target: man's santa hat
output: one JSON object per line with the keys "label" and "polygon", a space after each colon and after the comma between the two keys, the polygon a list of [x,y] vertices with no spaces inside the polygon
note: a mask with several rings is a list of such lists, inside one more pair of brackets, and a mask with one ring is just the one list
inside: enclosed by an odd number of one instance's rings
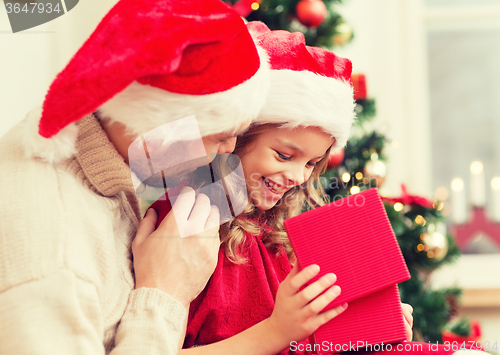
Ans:
{"label": "man's santa hat", "polygon": [[271,70],[271,87],[268,98],[257,119],[256,124],[277,123],[286,128],[292,128],[300,126],[317,126],[336,139],[333,148],[342,147],[346,144],[350,128],[355,118],[353,92],[351,81],[352,63],[347,59],[338,57],[333,53],[321,48],[306,46],[303,33],[292,33],[285,31],[271,31],[263,22],[251,22],[246,25],[250,32],[260,46],[268,53]]}
{"label": "man's santa hat", "polygon": [[74,155],[77,132],[75,122],[98,109],[102,116],[125,124],[131,134],[140,135],[168,122],[195,114],[202,136],[235,130],[243,123],[256,117],[265,101],[269,87],[269,70],[265,52],[259,52],[243,21],[236,12],[220,0],[120,0],[110,11],[52,84],[46,96],[42,109],[32,110],[27,121],[38,125],[38,132],[27,122],[31,135],[23,136],[28,154],[54,162]]}

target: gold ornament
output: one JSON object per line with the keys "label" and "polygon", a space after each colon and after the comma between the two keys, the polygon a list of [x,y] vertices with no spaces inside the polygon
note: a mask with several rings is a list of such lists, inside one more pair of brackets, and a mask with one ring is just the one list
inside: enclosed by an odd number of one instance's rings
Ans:
{"label": "gold ornament", "polygon": [[449,245],[446,236],[439,232],[435,231],[432,232],[428,231],[427,233],[423,233],[420,237],[422,243],[417,246],[417,252],[425,252],[428,258],[434,261],[438,262],[442,260],[447,254]]}
{"label": "gold ornament", "polygon": [[335,33],[332,37],[332,44],[335,45],[339,45],[341,46],[350,41],[353,36],[353,31],[350,25],[345,22],[344,20],[340,21],[339,22],[335,28]]}

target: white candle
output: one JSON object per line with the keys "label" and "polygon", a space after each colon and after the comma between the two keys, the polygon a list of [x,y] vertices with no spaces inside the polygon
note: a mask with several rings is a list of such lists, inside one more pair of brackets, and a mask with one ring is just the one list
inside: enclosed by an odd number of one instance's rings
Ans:
{"label": "white candle", "polygon": [[500,177],[496,176],[498,177],[494,177],[491,181],[492,194],[491,205],[492,209],[490,215],[491,219],[496,222],[500,222]]}
{"label": "white candle", "polygon": [[454,224],[465,224],[467,220],[467,206],[463,180],[459,178],[452,179],[451,185],[452,195],[451,193],[452,215],[452,220]]}
{"label": "white candle", "polygon": [[485,186],[485,179],[483,165],[480,161],[473,161],[470,166],[471,178],[470,183],[471,203],[473,206],[482,207],[484,206],[486,201]]}

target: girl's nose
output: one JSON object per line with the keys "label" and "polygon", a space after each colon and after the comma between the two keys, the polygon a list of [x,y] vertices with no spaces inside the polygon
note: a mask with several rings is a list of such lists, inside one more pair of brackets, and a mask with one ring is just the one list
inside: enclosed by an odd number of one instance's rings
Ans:
{"label": "girl's nose", "polygon": [[287,185],[292,185],[296,186],[301,184],[305,182],[307,179],[307,174],[306,169],[299,166],[290,167],[290,169],[285,173],[285,177],[287,181]]}

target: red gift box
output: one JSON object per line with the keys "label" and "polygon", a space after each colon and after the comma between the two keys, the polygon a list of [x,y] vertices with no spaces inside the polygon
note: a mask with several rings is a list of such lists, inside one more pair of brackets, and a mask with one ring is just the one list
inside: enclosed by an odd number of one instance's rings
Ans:
{"label": "red gift box", "polygon": [[410,275],[380,197],[376,189],[371,189],[345,198],[286,220],[284,225],[297,257],[298,263],[301,268],[317,263],[322,270],[311,282],[330,272],[337,274],[337,284],[341,289],[341,295],[324,309],[330,309],[347,302],[349,305],[346,311],[318,329],[313,336],[314,341],[322,346],[327,342],[337,351],[346,349],[346,344],[351,350],[354,343],[358,349],[371,344],[392,343],[405,340],[406,334],[397,284],[409,279]]}
{"label": "red gift box", "polygon": [[[446,331],[442,333],[442,337],[443,343],[447,342],[451,343],[456,342],[460,347],[463,343],[465,347],[466,346],[470,346],[473,341],[480,342],[482,338],[482,332],[481,327],[478,321],[474,320],[475,321],[471,321],[470,328],[471,326],[471,334],[468,336],[462,336],[454,334],[450,331]],[[474,346],[477,344],[472,344]]]}
{"label": "red gift box", "polygon": [[367,99],[366,79],[364,74],[354,74],[351,76],[351,80],[353,84],[354,90],[354,99],[356,100],[363,99]]}

